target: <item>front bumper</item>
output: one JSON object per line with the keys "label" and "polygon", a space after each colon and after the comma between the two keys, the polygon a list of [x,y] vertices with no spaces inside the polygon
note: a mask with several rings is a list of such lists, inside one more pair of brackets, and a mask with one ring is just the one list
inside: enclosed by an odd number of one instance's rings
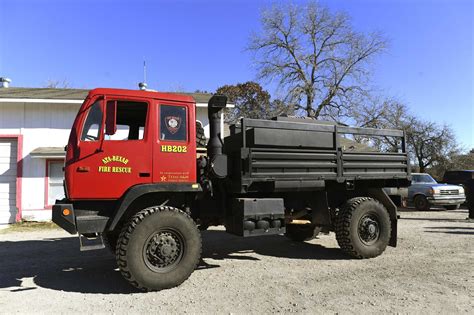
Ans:
{"label": "front bumper", "polygon": [[101,233],[105,231],[109,218],[87,210],[74,209],[73,204],[59,202],[54,205],[52,209],[52,218],[53,222],[71,234],[86,234]]}
{"label": "front bumper", "polygon": [[52,221],[60,227],[65,230],[71,234],[77,234],[76,219],[73,204],[63,203],[56,203],[52,208]]}
{"label": "front bumper", "polygon": [[464,203],[466,199],[465,196],[455,196],[457,197],[449,196],[434,196],[430,197],[427,197],[428,202],[432,205],[453,205],[460,204]]}

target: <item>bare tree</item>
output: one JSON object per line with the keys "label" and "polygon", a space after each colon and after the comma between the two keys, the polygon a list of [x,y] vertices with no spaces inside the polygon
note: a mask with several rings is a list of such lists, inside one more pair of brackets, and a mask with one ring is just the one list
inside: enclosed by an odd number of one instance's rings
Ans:
{"label": "bare tree", "polygon": [[67,88],[71,88],[71,84],[67,79],[57,80],[48,79],[45,84],[44,87],[47,88],[62,88],[66,89]]}
{"label": "bare tree", "polygon": [[368,101],[362,104],[352,112],[352,117],[356,125],[361,127],[376,128],[402,129],[406,127],[407,120],[410,115],[406,105],[395,99],[386,98],[386,99],[370,98]]}
{"label": "bare tree", "polygon": [[411,150],[412,154],[420,172],[425,172],[427,168],[432,168],[437,166],[446,164],[447,160],[458,152],[458,146],[455,138],[454,133],[450,127],[446,125],[441,126],[433,122],[424,121],[412,116],[407,125],[407,142]]}
{"label": "bare tree", "polygon": [[[406,130],[406,140],[407,148],[410,159],[418,171],[423,172],[427,171],[439,178],[443,174],[446,169],[461,168],[472,162],[472,157],[468,154],[463,154],[457,143],[454,133],[450,127],[446,125],[440,125],[434,122],[424,120],[417,117],[410,113],[405,104],[393,99],[388,99],[382,100],[372,99],[372,102],[367,103],[357,108],[353,113],[354,120],[357,125],[363,127],[397,129]],[[366,143],[370,141],[378,150],[391,151],[396,151],[400,146],[400,138],[394,137],[385,137],[374,139],[369,139],[366,137],[359,137],[356,141]]]}
{"label": "bare tree", "polygon": [[451,154],[440,161],[434,166],[430,168],[428,172],[434,177],[440,180],[442,179],[444,174],[446,170],[470,170],[474,169],[474,152],[466,152],[461,149],[455,149]]}
{"label": "bare tree", "polygon": [[451,157],[450,162],[450,163],[446,168],[446,169],[455,170],[473,170],[474,168],[474,150],[471,150],[471,151],[467,153],[459,152]]}
{"label": "bare tree", "polygon": [[[407,130],[410,123],[413,117],[410,113],[406,105],[395,99],[388,98],[384,99],[369,97],[366,102],[354,108],[352,112],[352,121],[356,126],[371,128],[394,129]],[[374,145],[378,150],[387,151],[397,151],[401,144],[401,139],[397,137],[381,137],[372,139]],[[358,136],[356,141],[361,142],[368,141],[368,137]]]}
{"label": "bare tree", "polygon": [[357,32],[352,28],[349,18],[346,14],[340,13],[335,14],[316,2],[311,2],[305,5],[295,5],[291,4],[275,5],[263,12],[261,20],[263,32],[254,34],[250,39],[248,49],[253,52],[258,69],[260,79],[272,81],[276,80],[281,88],[287,91],[287,101],[293,103],[296,110],[301,110],[308,116],[316,118],[321,116],[336,117],[346,114],[354,105],[355,100],[366,93],[364,86],[369,74],[368,63],[375,55],[383,51],[386,46],[386,40],[378,33],[365,34]]}

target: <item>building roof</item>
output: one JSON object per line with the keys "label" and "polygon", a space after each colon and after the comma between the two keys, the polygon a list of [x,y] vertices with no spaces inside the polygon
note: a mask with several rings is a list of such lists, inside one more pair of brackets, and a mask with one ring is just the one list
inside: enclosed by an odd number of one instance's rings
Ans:
{"label": "building roof", "polygon": [[31,157],[34,158],[60,158],[65,157],[65,148],[63,147],[39,147],[30,152]]}
{"label": "building roof", "polygon": [[69,89],[47,88],[0,88],[0,98],[29,99],[54,99],[59,100],[63,99],[72,100],[84,100],[89,92],[89,90],[83,89]]}
{"label": "building roof", "polygon": [[[47,88],[0,88],[0,99],[40,99],[63,100],[76,100],[81,101],[85,99],[90,90],[86,89],[79,89]],[[212,95],[209,93],[196,93],[174,92],[167,92],[170,93],[180,94],[193,97],[197,103],[203,103],[207,104]]]}

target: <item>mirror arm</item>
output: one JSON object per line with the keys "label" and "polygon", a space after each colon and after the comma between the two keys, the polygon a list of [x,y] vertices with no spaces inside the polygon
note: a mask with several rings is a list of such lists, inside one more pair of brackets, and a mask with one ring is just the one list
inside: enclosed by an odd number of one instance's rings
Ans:
{"label": "mirror arm", "polygon": [[105,139],[105,134],[107,133],[103,130],[106,129],[101,126],[106,126],[107,118],[106,113],[106,109],[107,103],[106,96],[104,96],[102,100],[102,106],[103,111],[105,114],[103,115],[104,117],[99,130],[99,137],[101,137],[100,141],[100,145],[96,152],[97,153],[103,152],[103,143]]}

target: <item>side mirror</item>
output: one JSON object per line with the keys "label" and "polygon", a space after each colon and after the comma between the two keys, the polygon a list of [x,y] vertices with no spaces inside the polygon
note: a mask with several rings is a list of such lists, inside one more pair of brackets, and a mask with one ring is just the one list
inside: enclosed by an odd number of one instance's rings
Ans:
{"label": "side mirror", "polygon": [[113,135],[116,133],[117,127],[116,122],[116,118],[117,102],[115,101],[107,101],[106,106],[106,113],[105,130],[105,134],[108,135]]}

